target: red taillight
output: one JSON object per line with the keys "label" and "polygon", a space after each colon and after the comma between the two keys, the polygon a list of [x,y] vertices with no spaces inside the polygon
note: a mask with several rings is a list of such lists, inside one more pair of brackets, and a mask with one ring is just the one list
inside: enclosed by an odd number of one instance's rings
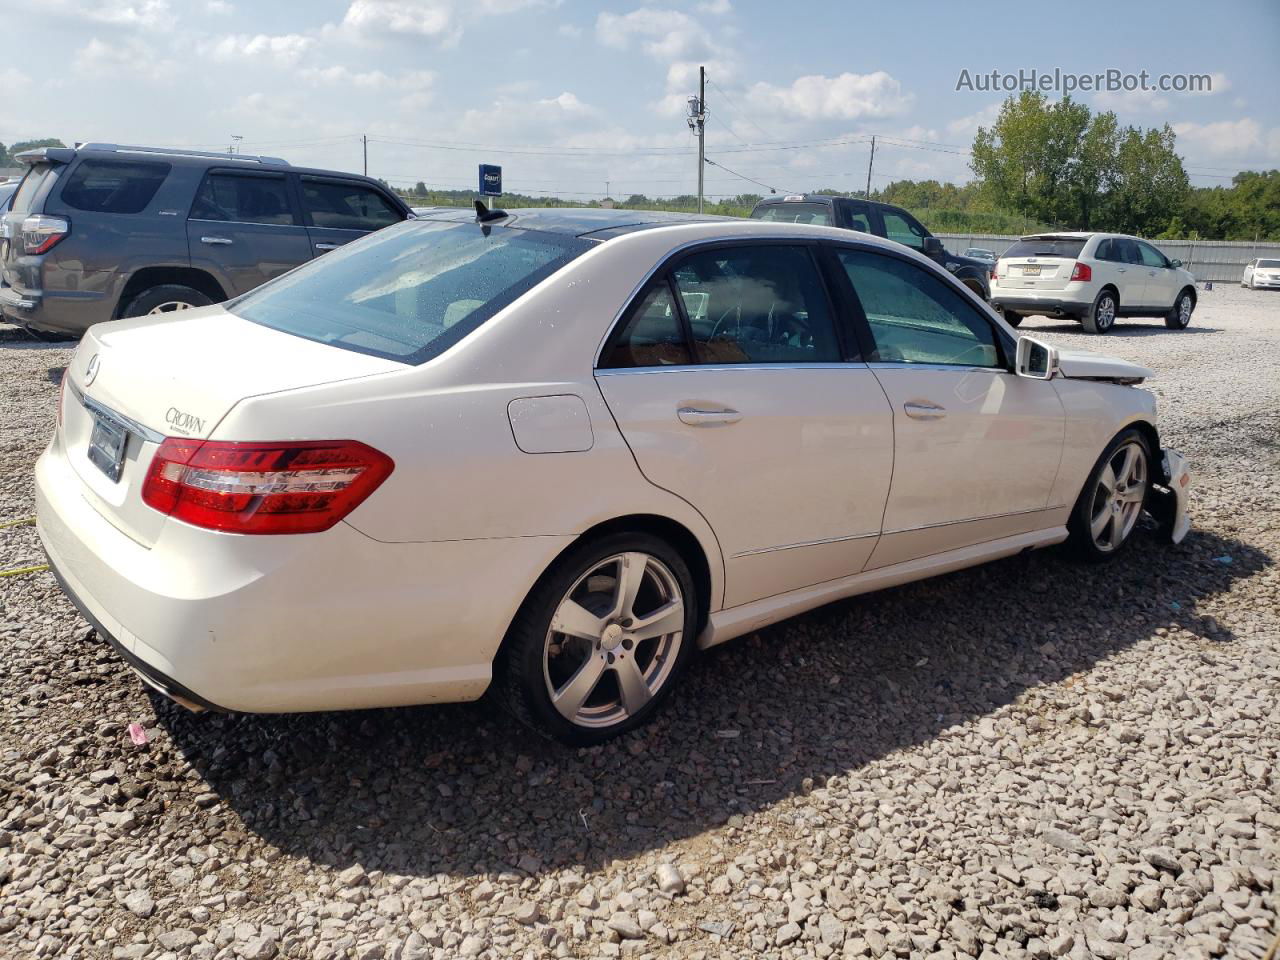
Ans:
{"label": "red taillight", "polygon": [[142,492],[143,501],[159,511],[193,525],[209,529],[250,534],[281,534],[321,532],[335,525],[365,499],[391,474],[395,464],[384,454],[356,441],[314,441],[283,443],[247,443],[167,438],[162,442],[151,463]]}
{"label": "red taillight", "polygon": [[34,215],[26,217],[21,228],[23,247],[26,254],[41,254],[48,251],[70,232],[70,224],[65,218],[40,215]]}
{"label": "red taillight", "polygon": [[1070,282],[1080,281],[1087,282],[1091,280],[1091,266],[1080,262],[1076,262],[1070,277]]}

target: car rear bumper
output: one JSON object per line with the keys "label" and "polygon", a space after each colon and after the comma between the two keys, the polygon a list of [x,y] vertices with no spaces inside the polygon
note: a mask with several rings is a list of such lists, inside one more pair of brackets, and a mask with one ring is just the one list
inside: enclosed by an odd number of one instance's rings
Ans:
{"label": "car rear bumper", "polygon": [[1060,291],[1038,295],[1031,295],[1024,291],[1009,293],[993,287],[990,300],[992,306],[998,309],[1006,309],[1021,313],[1069,316],[1081,316],[1087,312],[1091,304],[1063,297]]}
{"label": "car rear bumper", "polygon": [[24,292],[4,284],[0,289],[0,314],[5,320],[34,330],[61,334],[80,335],[94,323],[110,319],[105,297],[98,293],[82,291],[59,293],[28,291]]}
{"label": "car rear bumper", "polygon": [[322,534],[264,537],[214,533],[169,520],[150,549],[127,537],[83,497],[79,479],[55,443],[38,461],[36,472],[37,529],[50,563],[68,596],[100,633],[153,686],[190,708],[251,712],[284,712],[379,707],[476,699],[488,687],[494,655],[519,605],[539,573],[573,538],[541,537],[401,544],[378,543],[343,522]]}

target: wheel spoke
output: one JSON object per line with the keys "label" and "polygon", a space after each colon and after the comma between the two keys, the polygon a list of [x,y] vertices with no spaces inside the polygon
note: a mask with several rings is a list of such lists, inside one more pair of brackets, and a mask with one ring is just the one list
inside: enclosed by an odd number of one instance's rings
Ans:
{"label": "wheel spoke", "polygon": [[676,632],[683,628],[684,620],[684,604],[678,599],[670,602],[634,622],[629,632],[638,640],[646,640]]}
{"label": "wheel spoke", "polygon": [[565,683],[552,697],[553,704],[561,715],[572,721],[598,684],[603,674],[605,665],[601,657],[593,653],[588,655],[570,680]]}
{"label": "wheel spoke", "polygon": [[557,609],[551,621],[551,629],[555,632],[595,642],[599,640],[605,625],[605,621],[589,612],[572,598],[565,598]]}
{"label": "wheel spoke", "polygon": [[1115,471],[1114,471],[1110,462],[1104,468],[1099,478],[1099,485],[1110,495],[1114,492],[1117,480]]}
{"label": "wheel spoke", "polygon": [[1124,457],[1121,468],[1118,472],[1118,482],[1123,486],[1129,486],[1134,480],[1134,472],[1137,459],[1137,449],[1132,445],[1124,447]]}
{"label": "wheel spoke", "polygon": [[1122,516],[1114,516],[1112,522],[1109,539],[1109,544],[1113,550],[1121,546],[1125,533],[1125,527]]}
{"label": "wheel spoke", "polygon": [[1121,501],[1125,503],[1142,503],[1144,499],[1144,494],[1143,485],[1140,481],[1135,485],[1130,487],[1120,495]]}
{"label": "wheel spoke", "polygon": [[623,705],[628,715],[633,716],[650,700],[651,693],[634,655],[619,660],[613,665]]}
{"label": "wheel spoke", "polygon": [[1091,532],[1094,538],[1095,542],[1101,542],[1108,522],[1111,520],[1112,515],[1108,507],[1104,507],[1102,511],[1091,521]]}
{"label": "wheel spoke", "polygon": [[624,553],[618,561],[617,583],[614,600],[613,616],[620,619],[633,618],[635,600],[643,582],[649,559],[644,553]]}

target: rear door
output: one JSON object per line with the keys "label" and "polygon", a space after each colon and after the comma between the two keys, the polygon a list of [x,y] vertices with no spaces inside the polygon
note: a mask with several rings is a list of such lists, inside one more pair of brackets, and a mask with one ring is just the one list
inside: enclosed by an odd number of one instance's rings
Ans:
{"label": "rear door", "polygon": [[317,256],[369,233],[404,220],[402,212],[381,192],[368,184],[336,177],[301,175],[299,179],[301,203],[310,242],[312,256]]}
{"label": "rear door", "polygon": [[732,606],[860,572],[877,541],[892,464],[892,416],[880,385],[840,332],[811,245],[758,243],[712,246],[687,254],[649,285],[606,344],[597,373],[599,386],[645,477],[684,499],[705,515],[721,545],[726,565],[725,606]]}
{"label": "rear door", "polygon": [[205,176],[197,192],[187,223],[188,248],[193,268],[205,270],[218,279],[229,298],[240,295],[310,259],[310,241],[293,202],[285,173],[278,172],[212,169]]}

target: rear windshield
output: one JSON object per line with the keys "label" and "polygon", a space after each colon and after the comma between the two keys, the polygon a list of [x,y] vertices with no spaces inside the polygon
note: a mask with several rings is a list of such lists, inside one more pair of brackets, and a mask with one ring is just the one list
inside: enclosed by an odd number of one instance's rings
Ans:
{"label": "rear windshield", "polygon": [[13,198],[10,208],[14,213],[26,213],[30,212],[35,198],[53,168],[51,164],[36,164],[31,167],[24,176]]}
{"label": "rear windshield", "polygon": [[1004,259],[1023,257],[1056,257],[1068,259],[1078,258],[1088,238],[1054,237],[1033,237],[1019,240],[1006,249],[1003,255]]}
{"label": "rear windshield", "polygon": [[412,364],[422,363],[442,353],[504,307],[593,245],[590,241],[536,231],[462,223],[416,220],[389,227],[308,264],[227,305],[233,314],[261,325],[329,345]]}
{"label": "rear windshield", "polygon": [[1280,268],[1280,260],[1266,259],[1260,259],[1257,263],[1257,268],[1269,269]]}
{"label": "rear windshield", "polygon": [[818,203],[811,203],[789,202],[791,203],[773,204],[757,207],[751,212],[751,218],[772,222],[780,222],[832,226],[832,209],[829,205]]}
{"label": "rear windshield", "polygon": [[146,208],[170,171],[170,165],[162,162],[85,159],[73,170],[62,189],[61,201],[68,206],[82,211],[120,214],[137,214]]}

